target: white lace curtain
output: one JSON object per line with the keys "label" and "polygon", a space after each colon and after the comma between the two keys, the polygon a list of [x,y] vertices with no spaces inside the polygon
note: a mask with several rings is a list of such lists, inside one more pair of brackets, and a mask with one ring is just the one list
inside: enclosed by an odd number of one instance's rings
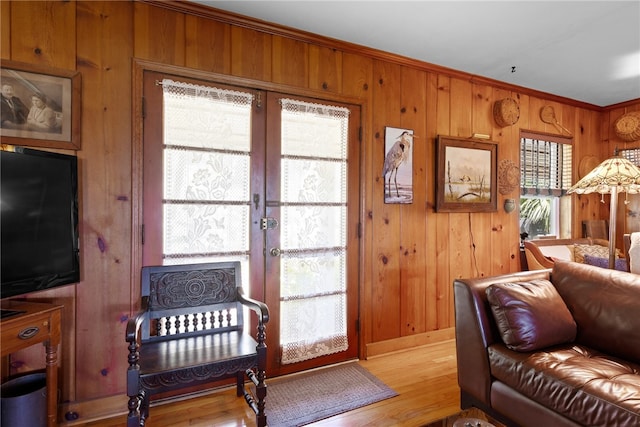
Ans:
{"label": "white lace curtain", "polygon": [[281,184],[281,215],[282,219],[281,242],[282,247],[280,288],[282,364],[294,363],[347,350],[348,346],[346,322],[346,248],[348,109],[290,99],[282,99]]}
{"label": "white lace curtain", "polygon": [[163,157],[163,253],[166,263],[200,262],[225,259],[240,259],[245,264],[249,254],[250,171],[252,94],[164,79],[162,83],[163,91],[163,138],[164,142]]}

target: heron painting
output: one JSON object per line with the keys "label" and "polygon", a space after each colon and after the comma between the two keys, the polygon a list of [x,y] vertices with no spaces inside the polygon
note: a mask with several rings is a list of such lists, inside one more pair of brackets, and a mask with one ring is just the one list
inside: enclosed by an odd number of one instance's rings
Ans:
{"label": "heron painting", "polygon": [[413,142],[414,136],[412,130],[389,127],[385,127],[385,159],[383,167],[382,174],[384,181],[384,203],[395,203],[410,204],[413,200],[413,183],[412,179],[413,173],[412,162]]}

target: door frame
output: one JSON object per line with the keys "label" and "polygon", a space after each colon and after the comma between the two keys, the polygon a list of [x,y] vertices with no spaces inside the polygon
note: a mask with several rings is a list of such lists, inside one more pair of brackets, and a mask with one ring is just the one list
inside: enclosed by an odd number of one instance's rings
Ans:
{"label": "door frame", "polygon": [[[365,220],[364,191],[366,187],[364,180],[366,166],[364,162],[364,128],[363,123],[367,122],[367,104],[366,99],[251,79],[236,77],[228,75],[160,63],[134,58],[132,64],[132,148],[131,171],[132,175],[131,226],[131,260],[130,281],[131,285],[130,312],[135,312],[139,309],[142,260],[143,226],[143,160],[144,84],[144,73],[148,71],[173,75],[183,78],[202,80],[214,83],[233,85],[252,90],[286,93],[295,96],[313,98],[326,102],[334,102],[357,105],[360,109],[359,149],[358,196],[358,232],[356,249],[358,253],[357,272],[357,331],[358,358],[366,359],[366,330],[362,327],[366,325],[363,299],[368,300],[364,292],[364,269],[365,240],[364,236]],[[251,293],[256,299],[264,300],[266,290],[264,281],[261,286],[251,289]],[[252,284],[256,278],[251,277]],[[265,206],[260,206],[262,212]]]}

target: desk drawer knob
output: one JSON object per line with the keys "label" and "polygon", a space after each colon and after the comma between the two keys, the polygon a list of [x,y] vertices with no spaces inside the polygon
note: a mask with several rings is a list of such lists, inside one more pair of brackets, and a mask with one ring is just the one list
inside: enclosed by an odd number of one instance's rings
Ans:
{"label": "desk drawer knob", "polygon": [[38,334],[39,330],[39,328],[35,326],[34,326],[23,329],[18,335],[19,339],[26,340],[31,338]]}

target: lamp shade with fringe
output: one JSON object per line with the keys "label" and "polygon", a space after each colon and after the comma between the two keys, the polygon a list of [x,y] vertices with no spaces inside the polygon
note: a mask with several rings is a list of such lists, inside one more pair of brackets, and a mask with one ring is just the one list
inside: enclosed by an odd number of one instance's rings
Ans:
{"label": "lamp shade with fringe", "polygon": [[616,154],[612,157],[607,159],[581,179],[567,191],[567,193],[588,194],[592,193],[607,194],[611,194],[609,229],[609,268],[614,270],[615,262],[615,245],[616,223],[617,199],[619,193],[637,194],[640,193],[640,169],[628,160]]}

